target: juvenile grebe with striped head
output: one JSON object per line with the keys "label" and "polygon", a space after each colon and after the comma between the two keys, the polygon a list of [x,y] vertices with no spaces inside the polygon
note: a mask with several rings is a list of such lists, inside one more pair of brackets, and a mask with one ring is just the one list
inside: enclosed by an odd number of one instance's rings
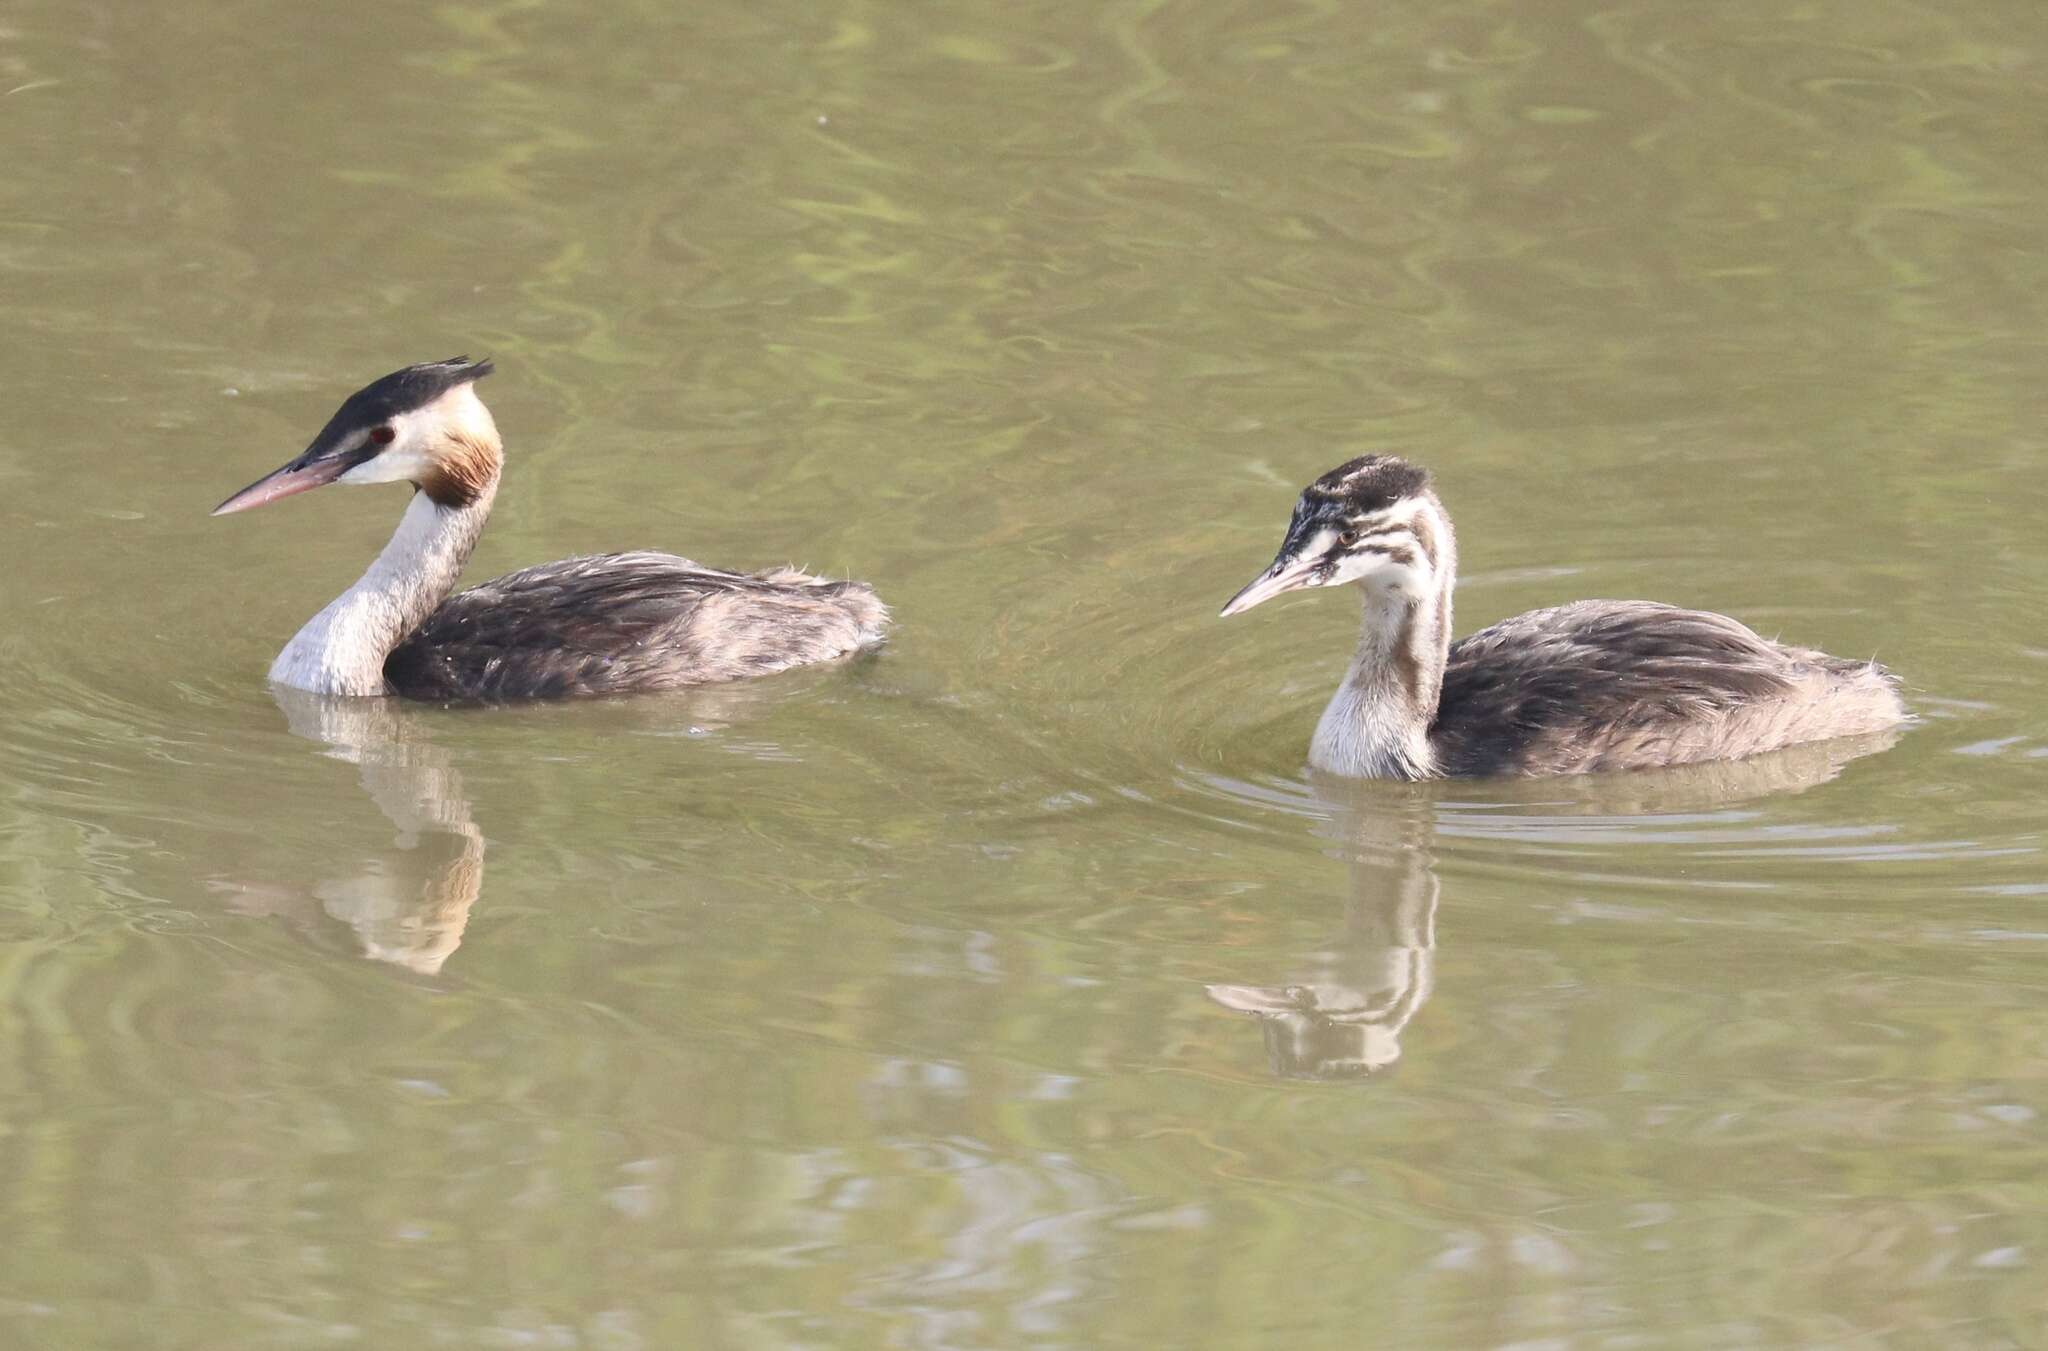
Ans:
{"label": "juvenile grebe with striped head", "polygon": [[1769,641],[1727,616],[1641,601],[1588,600],[1522,614],[1451,643],[1456,547],[1451,524],[1424,470],[1394,456],[1367,455],[1332,470],[1303,490],[1275,562],[1223,607],[1226,618],[1290,590],[1355,583],[1363,600],[1362,636],[1350,668],[1315,729],[1308,758],[1314,767],[1345,776],[1398,779],[1491,775],[1556,775],[1734,759],[1798,743],[1878,731],[1906,721],[1896,679],[1880,666]]}
{"label": "juvenile grebe with striped head", "polygon": [[888,621],[886,608],[866,584],[819,579],[788,568],[745,574],[709,568],[667,553],[636,552],[576,557],[515,572],[450,595],[486,523],[499,483],[504,451],[495,423],[474,389],[493,365],[460,358],[402,368],[350,396],[300,456],[222,502],[213,515],[243,511],[327,484],[410,482],[416,491],[395,533],[363,577],[310,620],[284,648],[269,670],[272,682],[332,695],[398,695],[439,701],[490,701],[663,690],[763,674],[844,656],[879,642]]}

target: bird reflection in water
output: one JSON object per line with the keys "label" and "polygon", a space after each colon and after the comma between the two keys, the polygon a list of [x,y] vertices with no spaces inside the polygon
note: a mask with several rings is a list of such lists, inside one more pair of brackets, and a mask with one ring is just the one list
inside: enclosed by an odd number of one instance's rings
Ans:
{"label": "bird reflection in water", "polygon": [[1317,774],[1313,787],[1330,814],[1319,830],[1340,840],[1350,855],[1350,885],[1340,929],[1327,946],[1302,954],[1280,984],[1210,984],[1204,988],[1214,1003],[1258,1020],[1273,1073],[1288,1078],[1344,1080],[1368,1077],[1400,1059],[1402,1034],[1434,990],[1435,922],[1440,893],[1433,842],[1440,836],[1468,835],[1538,841],[1562,828],[1580,833],[1591,820],[1605,817],[1623,839],[1633,818],[1705,813],[1753,798],[1803,791],[1834,779],[1849,761],[1888,748],[1900,737],[1897,729],[1804,745],[1741,760],[1559,780],[1490,782],[1485,800],[1475,802],[1468,782],[1451,801],[1440,784],[1398,789]]}
{"label": "bird reflection in water", "polygon": [[[482,890],[486,842],[445,741],[463,714],[388,698],[329,696],[273,685],[270,689],[294,735],[324,746],[328,755],[356,766],[360,783],[382,815],[398,829],[395,851],[378,851],[349,875],[298,888],[274,884],[220,883],[243,915],[280,916],[314,930],[338,920],[352,930],[363,956],[429,976],[438,974],[459,946]],[[563,715],[595,739],[631,736],[684,737],[724,732],[817,684],[823,676],[798,671],[770,681],[736,682],[606,704],[589,704]],[[781,749],[767,743],[733,747],[751,755],[780,756]],[[547,715],[546,705],[518,709],[534,717]]]}
{"label": "bird reflection in water", "polygon": [[1252,1015],[1260,1023],[1273,1072],[1284,1077],[1333,1080],[1365,1077],[1399,1059],[1401,1033],[1429,998],[1433,987],[1436,911],[1440,889],[1428,843],[1427,803],[1382,793],[1376,810],[1369,804],[1342,805],[1331,820],[1351,851],[1351,879],[1340,928],[1326,947],[1303,954],[1285,983],[1272,985],[1210,984],[1206,994],[1224,1008]]}
{"label": "bird reflection in water", "polygon": [[[431,741],[429,716],[390,699],[325,696],[273,685],[272,691],[294,735],[325,745],[330,756],[356,765],[360,782],[382,814],[398,829],[397,852],[371,858],[353,875],[319,881],[309,889],[321,913],[350,927],[366,957],[435,976],[459,946],[482,885],[485,842],[447,748]],[[280,885],[233,885],[236,908],[246,914],[308,919],[305,894]]]}

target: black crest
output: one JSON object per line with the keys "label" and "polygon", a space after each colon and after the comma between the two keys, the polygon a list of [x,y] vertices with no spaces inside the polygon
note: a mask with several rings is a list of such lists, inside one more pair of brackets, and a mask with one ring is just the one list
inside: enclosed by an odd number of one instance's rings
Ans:
{"label": "black crest", "polygon": [[1354,515],[1382,510],[1398,501],[1424,493],[1430,488],[1429,472],[1398,457],[1383,455],[1365,455],[1354,459],[1319,477],[1302,492],[1301,508],[1306,515]]}
{"label": "black crest", "polygon": [[438,362],[416,364],[385,375],[348,397],[313,442],[317,446],[330,444],[359,429],[384,423],[396,416],[426,406],[454,388],[483,378],[495,369],[489,358],[472,363],[466,356]]}

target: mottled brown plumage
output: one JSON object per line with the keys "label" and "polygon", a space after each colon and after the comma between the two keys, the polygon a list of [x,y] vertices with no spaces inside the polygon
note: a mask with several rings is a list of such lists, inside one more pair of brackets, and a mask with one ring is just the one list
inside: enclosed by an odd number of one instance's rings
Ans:
{"label": "mottled brown plumage", "polygon": [[1897,725],[1907,717],[1893,676],[1874,663],[1850,661],[1764,639],[1730,617],[1645,601],[1588,600],[1516,616],[1452,644],[1450,637],[1457,548],[1449,520],[1422,470],[1394,457],[1365,456],[1332,470],[1304,490],[1275,563],[1224,607],[1227,616],[1299,587],[1358,583],[1364,620],[1358,654],[1319,724],[1310,751],[1316,767],[1358,777],[1419,778],[1497,774],[1548,775],[1687,764],[1736,758],[1802,742],[1872,732]]}
{"label": "mottled brown plumage", "polygon": [[637,552],[572,558],[507,574],[452,596],[391,652],[382,669],[392,692],[418,699],[487,701],[662,690],[774,673],[828,654],[848,653],[879,639],[887,613],[871,589],[859,583],[825,581],[788,568],[748,575],[703,567],[666,553]]}
{"label": "mottled brown plumage", "polygon": [[1449,650],[1438,708],[1429,729],[1444,775],[1459,776],[1539,772],[1553,774],[1693,763],[1734,757],[1805,741],[1875,731],[1904,717],[1892,679],[1881,668],[1767,640],[1728,616],[1652,602],[1588,600],[1514,616],[1453,644]]}

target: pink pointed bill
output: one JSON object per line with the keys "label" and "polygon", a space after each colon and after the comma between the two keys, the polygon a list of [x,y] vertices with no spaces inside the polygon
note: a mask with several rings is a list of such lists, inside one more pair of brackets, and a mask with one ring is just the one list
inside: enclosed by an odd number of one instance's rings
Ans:
{"label": "pink pointed bill", "polygon": [[1282,557],[1230,599],[1221,610],[1219,617],[1231,617],[1285,592],[1316,585],[1317,560],[1313,558]]}
{"label": "pink pointed bill", "polygon": [[217,516],[246,511],[333,482],[353,467],[353,462],[345,456],[329,456],[306,463],[302,456],[256,481],[225,500],[209,514]]}

